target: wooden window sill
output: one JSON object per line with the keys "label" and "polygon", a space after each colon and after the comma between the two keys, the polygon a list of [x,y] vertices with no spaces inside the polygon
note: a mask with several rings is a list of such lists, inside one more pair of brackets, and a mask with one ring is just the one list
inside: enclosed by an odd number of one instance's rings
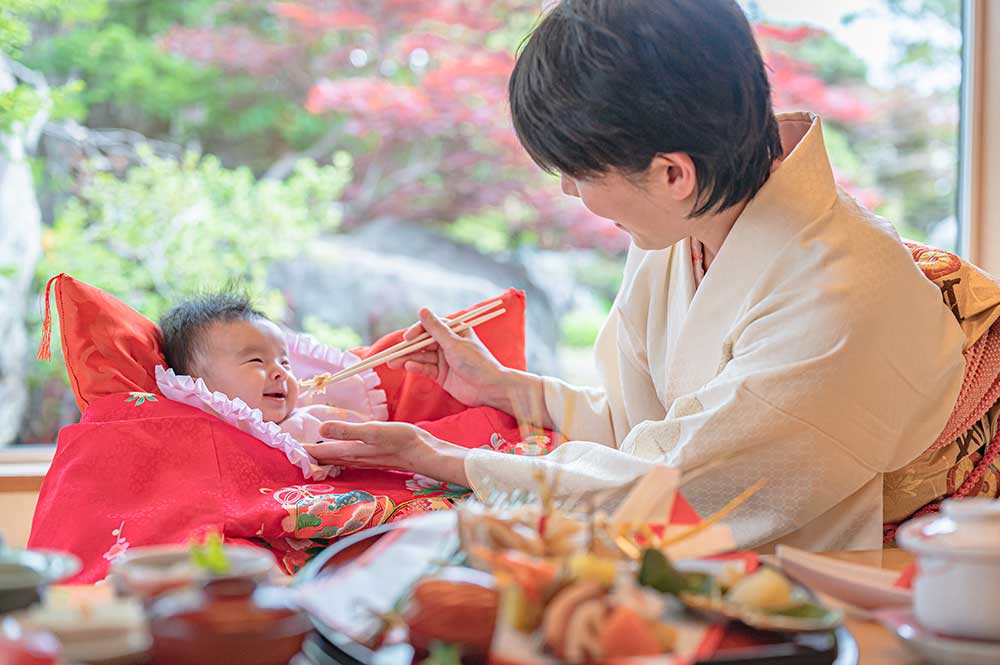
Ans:
{"label": "wooden window sill", "polygon": [[0,493],[11,492],[37,492],[40,488],[43,480],[50,467],[55,447],[50,445],[26,445],[0,449]]}

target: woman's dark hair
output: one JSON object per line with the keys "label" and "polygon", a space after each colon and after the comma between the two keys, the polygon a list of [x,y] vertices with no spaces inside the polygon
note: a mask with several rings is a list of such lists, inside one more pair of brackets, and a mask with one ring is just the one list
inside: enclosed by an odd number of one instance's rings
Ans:
{"label": "woman's dark hair", "polygon": [[161,346],[168,366],[179,374],[191,374],[198,354],[202,349],[202,335],[212,324],[239,320],[252,321],[266,318],[261,312],[257,311],[246,293],[234,288],[223,291],[198,295],[174,305],[160,318]]}
{"label": "woman's dark hair", "polygon": [[777,122],[773,114],[767,73],[750,26],[736,0],[563,0],[543,18],[524,44],[509,81],[509,97],[515,130],[526,151],[542,169],[584,179],[617,170],[627,176],[644,172],[658,153],[687,152],[697,168],[698,200],[692,217],[727,208],[755,195],[769,176],[773,161],[782,155]]}

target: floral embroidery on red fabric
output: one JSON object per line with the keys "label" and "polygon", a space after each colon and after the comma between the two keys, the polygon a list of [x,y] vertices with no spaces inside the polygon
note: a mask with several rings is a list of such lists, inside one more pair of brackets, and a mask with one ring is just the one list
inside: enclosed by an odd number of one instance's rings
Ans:
{"label": "floral embroidery on red fabric", "polygon": [[480,447],[498,452],[528,456],[536,456],[548,454],[552,449],[552,439],[542,432],[526,435],[520,442],[511,444],[499,433],[494,433],[491,437],[490,443]]}
{"label": "floral embroidery on red fabric", "polygon": [[924,273],[927,278],[933,281],[958,270],[961,268],[961,258],[947,251],[914,243],[906,243],[915,261]]}
{"label": "floral embroidery on red fabric", "polygon": [[131,545],[123,535],[124,520],[118,528],[112,531],[112,535],[116,538],[115,543],[102,555],[105,560],[112,561],[126,552]]}
{"label": "floral embroidery on red fabric", "polygon": [[312,484],[287,487],[276,490],[261,488],[261,494],[271,494],[272,498],[281,505],[287,514],[281,521],[281,527],[288,537],[305,540],[327,540],[348,535],[383,522],[392,508],[392,501],[387,496],[377,496],[362,490],[352,490],[339,494],[331,484]]}
{"label": "floral embroidery on red fabric", "polygon": [[405,485],[406,489],[412,492],[415,497],[437,497],[449,499],[458,499],[463,498],[471,494],[471,490],[465,487],[433,479],[422,475],[416,474],[413,478],[406,480]]}
{"label": "floral embroidery on red fabric", "polygon": [[453,499],[443,495],[432,497],[419,497],[399,504],[388,517],[387,522],[395,522],[416,515],[433,511],[453,509],[455,505]]}
{"label": "floral embroidery on red fabric", "polygon": [[155,394],[146,392],[130,392],[128,398],[124,401],[133,403],[134,406],[139,406],[147,402],[157,402],[158,400]]}

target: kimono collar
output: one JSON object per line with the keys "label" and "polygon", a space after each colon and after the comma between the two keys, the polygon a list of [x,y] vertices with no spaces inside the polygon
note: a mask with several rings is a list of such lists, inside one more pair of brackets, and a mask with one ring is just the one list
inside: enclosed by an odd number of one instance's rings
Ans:
{"label": "kimono collar", "polygon": [[[802,112],[778,115],[783,143],[787,140],[785,158],[740,215],[694,294],[678,340],[665,398],[668,406],[676,397],[698,389],[717,374],[723,361],[725,337],[742,311],[742,303],[764,268],[810,222],[832,207],[838,198],[837,189],[823,139],[821,121],[816,114]],[[690,247],[687,238],[672,258],[676,261],[685,261],[682,271],[692,274]]]}

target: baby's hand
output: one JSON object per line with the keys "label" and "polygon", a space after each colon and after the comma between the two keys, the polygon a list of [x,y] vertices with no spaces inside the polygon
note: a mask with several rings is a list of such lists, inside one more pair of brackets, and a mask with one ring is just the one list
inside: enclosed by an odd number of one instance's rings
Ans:
{"label": "baby's hand", "polygon": [[324,440],[319,431],[323,422],[332,420],[356,423],[368,422],[368,419],[355,411],[321,404],[317,404],[297,409],[284,421],[280,425],[281,429],[302,443],[316,443]]}

